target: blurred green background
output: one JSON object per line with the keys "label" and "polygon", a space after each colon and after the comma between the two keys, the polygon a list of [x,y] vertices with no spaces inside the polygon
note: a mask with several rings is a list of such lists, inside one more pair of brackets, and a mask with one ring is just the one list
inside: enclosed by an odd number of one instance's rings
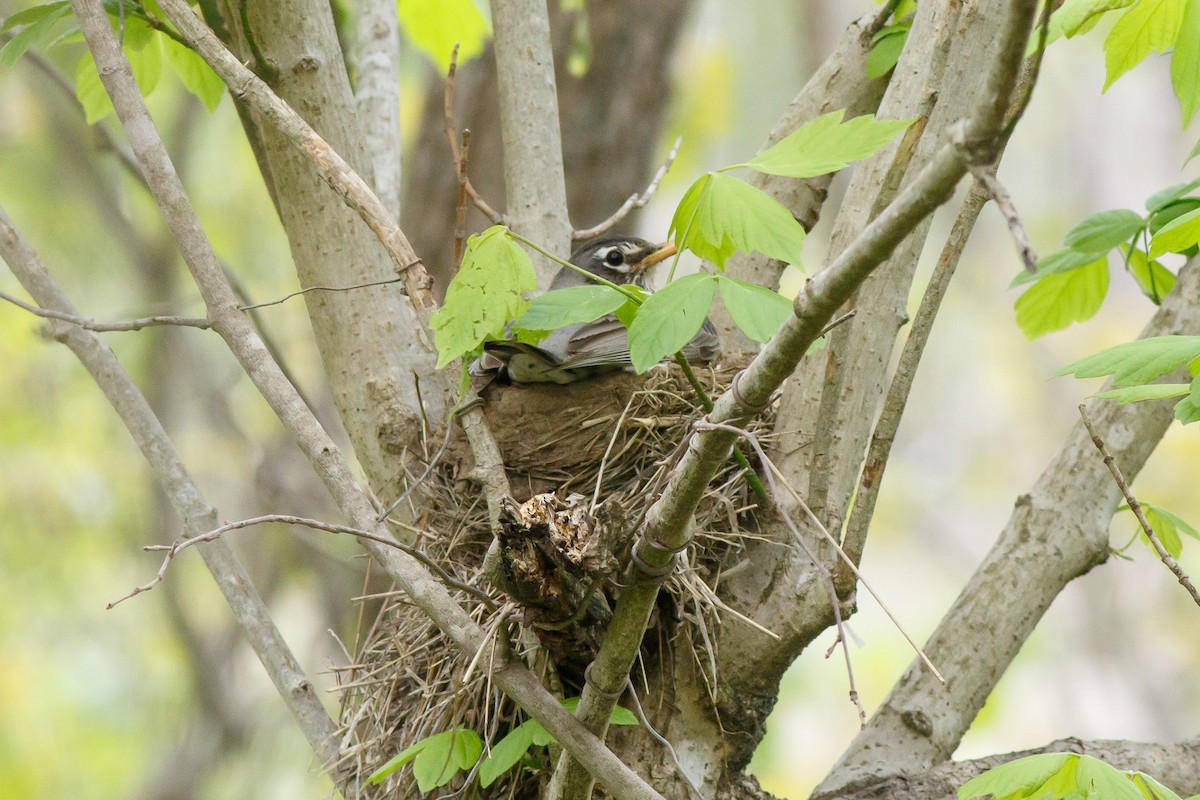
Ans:
{"label": "blurred green background", "polygon": [[[180,558],[157,590],[105,612],[105,604],[151,578],[160,560],[139,547],[173,540],[178,530],[124,429],[72,355],[43,336],[38,320],[11,305],[0,305],[0,798],[286,798],[327,796],[330,789],[193,553]],[[935,331],[884,486],[863,570],[918,642],[928,634],[1001,528],[1016,497],[1031,485],[1077,417],[1075,407],[1095,386],[1050,375],[1066,362],[1133,337],[1154,309],[1116,269],[1113,289],[1096,320],[1031,343],[1015,328],[1008,282],[1019,267],[1002,220],[986,209]],[[1194,734],[1200,703],[1200,638],[1179,634],[1195,609],[1147,549],[1134,544],[1130,561],[1114,560],[1068,587],[1022,652],[957,754],[968,757],[1040,745],[1058,736],[1171,740]],[[123,173],[65,96],[27,59],[0,71],[0,202],[85,313],[106,321],[158,313],[199,314],[202,307],[147,196]],[[1074,223],[1097,210],[1139,206],[1147,194],[1197,174],[1180,170],[1197,132],[1181,130],[1164,59],[1153,57],[1103,94],[1102,31],[1052,47],[1028,116],[1019,128],[1001,168],[1039,252],[1051,252]],[[644,235],[664,236],[674,204],[698,171],[749,156],[848,20],[868,9],[868,2],[756,0],[735,4],[704,0],[690,24],[675,69],[687,79],[674,100],[667,140],[683,134],[686,147],[643,220]],[[199,483],[227,519],[277,511],[321,516],[324,496],[215,336],[193,330],[155,330],[105,336],[162,415]],[[228,99],[210,117],[168,75],[149,100],[214,245],[258,301],[298,289],[282,234]],[[303,665],[326,689],[354,638],[363,564],[353,543],[262,529],[233,537]],[[790,672],[754,768],[767,789],[784,797],[804,797],[858,728],[841,659],[823,660],[828,634]],[[1135,486],[1140,496],[1200,524],[1200,434],[1174,426]],[[853,652],[858,692],[869,714],[913,655],[870,597],[861,593]],[[329,409],[302,302],[291,301],[264,312],[264,323],[318,408]],[[414,131],[424,67],[415,67],[403,85],[404,133]],[[58,48],[49,59],[69,76],[82,50],[78,44]],[[827,220],[808,241],[805,266],[821,265]],[[1113,521],[1114,543],[1128,540],[1134,523],[1127,513]],[[1187,541],[1181,563],[1195,573],[1199,546]],[[25,297],[5,268],[0,290]],[[0,3],[6,16],[27,4]]]}

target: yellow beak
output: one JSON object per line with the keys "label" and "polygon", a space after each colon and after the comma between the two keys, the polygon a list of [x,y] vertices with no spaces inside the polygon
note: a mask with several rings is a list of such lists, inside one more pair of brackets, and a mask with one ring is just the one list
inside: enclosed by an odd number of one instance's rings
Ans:
{"label": "yellow beak", "polygon": [[677,251],[676,244],[672,241],[667,241],[661,245],[653,252],[641,261],[640,266],[642,271],[674,255]]}

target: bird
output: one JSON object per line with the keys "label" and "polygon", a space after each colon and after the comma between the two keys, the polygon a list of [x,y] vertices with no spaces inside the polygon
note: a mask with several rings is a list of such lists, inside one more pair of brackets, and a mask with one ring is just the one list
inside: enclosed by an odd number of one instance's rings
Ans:
{"label": "bird", "polygon": [[[612,313],[591,322],[574,324],[554,331],[536,346],[510,339],[485,342],[483,353],[469,368],[476,380],[524,383],[572,383],[605,373],[628,369],[632,366],[626,328]],[[570,257],[570,262],[580,268],[616,284],[632,283],[647,290],[648,269],[677,251],[673,242],[657,244],[640,238],[624,236],[595,239],[577,249]],[[720,353],[716,327],[706,318],[699,332],[682,351],[688,362],[713,362]],[[551,281],[550,290],[567,288],[592,283],[587,277],[563,266]]]}

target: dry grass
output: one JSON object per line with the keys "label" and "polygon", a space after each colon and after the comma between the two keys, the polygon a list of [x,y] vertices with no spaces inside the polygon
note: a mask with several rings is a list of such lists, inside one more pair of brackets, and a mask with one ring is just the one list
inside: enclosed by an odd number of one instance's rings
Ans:
{"label": "dry grass", "polygon": [[[627,522],[627,541],[670,474],[698,413],[693,392],[674,366],[639,378],[625,374],[570,387],[493,387],[488,394],[488,412],[518,500],[545,490],[594,496]],[[404,748],[432,734],[463,726],[493,743],[524,717],[517,707],[488,683],[488,664],[472,662],[444,639],[436,628],[398,592],[388,595],[352,664],[337,670],[341,690],[344,766],[362,779]],[[421,490],[420,505],[409,508],[420,536],[415,544],[464,582],[489,590],[502,610],[494,613],[477,599],[460,592],[458,598],[485,630],[520,637],[514,646],[542,675],[553,692],[577,695],[579,676],[570,669],[556,670],[529,628],[516,633],[521,612],[482,579],[482,560],[490,542],[486,505],[477,484],[468,479],[471,467],[469,452],[456,442],[434,469]],[[696,513],[696,544],[683,554],[683,565],[665,585],[660,612],[687,623],[660,626],[657,649],[675,644],[690,649],[710,691],[715,684],[711,629],[729,616],[714,590],[722,570],[737,562],[748,541],[754,538],[753,496],[732,460],[713,481]],[[485,790],[458,778],[439,793],[464,797],[534,798],[540,794],[534,773],[514,770]],[[382,797],[417,796],[408,768],[390,778]],[[737,369],[730,367],[699,374],[715,395],[727,386]],[[593,650],[599,631],[577,631],[579,647]],[[769,439],[773,414],[755,422],[753,432]],[[662,653],[644,653],[643,664],[659,659]],[[605,597],[615,598],[616,588],[605,586]],[[614,553],[624,563],[626,552]]]}

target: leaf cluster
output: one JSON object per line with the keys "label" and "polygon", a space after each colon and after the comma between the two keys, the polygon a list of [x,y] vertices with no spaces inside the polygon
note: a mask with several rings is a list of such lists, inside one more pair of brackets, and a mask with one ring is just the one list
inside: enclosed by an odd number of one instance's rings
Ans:
{"label": "leaf cluster", "polygon": [[964,784],[958,791],[958,800],[970,800],[987,797],[997,800],[1083,800],[1090,798],[1104,798],[1108,800],[1180,800],[1180,796],[1145,773],[1118,770],[1099,759],[1086,755],[1071,753],[1049,753],[1023,757],[991,769]]}
{"label": "leaf cluster", "polygon": [[[739,167],[779,176],[806,178],[837,171],[878,151],[894,139],[912,120],[881,121],[868,114],[843,122],[844,109],[814,119],[747,162],[704,174],[686,191],[673,216],[670,231],[678,247],[714,264],[718,274],[698,273],[673,279],[678,254],[665,287],[652,295],[633,285],[618,286],[585,272],[596,284],[555,290],[526,301],[523,294],[533,289],[533,270],[518,241],[531,244],[499,225],[470,238],[458,274],[447,289],[445,304],[433,319],[440,366],[478,354],[486,341],[512,335],[525,342],[537,342],[553,329],[594,321],[611,313],[626,326],[633,368],[641,373],[683,348],[699,332],[718,292],[735,323],[753,340],[767,342],[791,312],[792,303],[778,293],[722,274],[727,260],[736,252],[757,252],[788,264],[798,264],[806,231],[785,207],[760,189],[726,173]],[[543,251],[565,269],[580,269]]]}
{"label": "leaf cluster", "polygon": [[[142,94],[147,97],[157,89],[165,67],[175,74],[187,90],[198,97],[210,112],[216,108],[224,92],[224,84],[200,57],[184,43],[153,1],[105,0],[104,5],[121,39],[123,48]],[[3,31],[21,28],[0,50],[0,66],[10,67],[31,47],[47,50],[79,42],[82,37],[66,0],[52,2],[28,8],[9,17],[4,23]],[[90,125],[113,114],[113,108],[99,77],[92,55],[85,51],[75,69],[75,92]]]}
{"label": "leaf cluster", "polygon": [[[1147,400],[1183,397],[1175,406],[1174,415],[1183,425],[1200,421],[1200,379],[1196,378],[1200,370],[1200,336],[1175,335],[1140,339],[1111,347],[1065,366],[1055,374],[1061,375],[1072,374],[1078,378],[1111,376],[1116,388],[1098,393],[1098,397],[1114,399],[1123,404]],[[1191,377],[1190,383],[1151,383],[1185,365]]]}
{"label": "leaf cluster", "polygon": [[[461,772],[473,770],[479,764],[478,780],[481,786],[486,789],[499,777],[525,760],[533,747],[546,747],[558,742],[537,720],[530,719],[515,727],[491,747],[486,756],[480,761],[484,748],[483,741],[477,733],[467,728],[459,727],[437,733],[416,742],[392,758],[368,777],[368,783],[379,784],[408,763],[413,763],[413,775],[420,792],[425,793],[445,785]],[[610,715],[610,725],[633,726],[640,724],[634,714],[627,709],[617,706]],[[571,712],[575,712],[579,697],[563,699],[562,704]]]}
{"label": "leaf cluster", "polygon": [[1064,238],[1065,248],[1039,259],[1035,273],[1020,272],[1012,282],[1011,287],[1032,284],[1015,302],[1016,321],[1028,339],[1032,339],[1089,319],[1097,313],[1109,289],[1109,253],[1115,251],[1144,294],[1157,305],[1175,284],[1176,275],[1158,260],[1160,256],[1170,253],[1194,255],[1200,242],[1200,197],[1193,194],[1200,186],[1200,180],[1169,187],[1150,196],[1145,203],[1145,215],[1125,208],[1096,213],[1076,225]]}

